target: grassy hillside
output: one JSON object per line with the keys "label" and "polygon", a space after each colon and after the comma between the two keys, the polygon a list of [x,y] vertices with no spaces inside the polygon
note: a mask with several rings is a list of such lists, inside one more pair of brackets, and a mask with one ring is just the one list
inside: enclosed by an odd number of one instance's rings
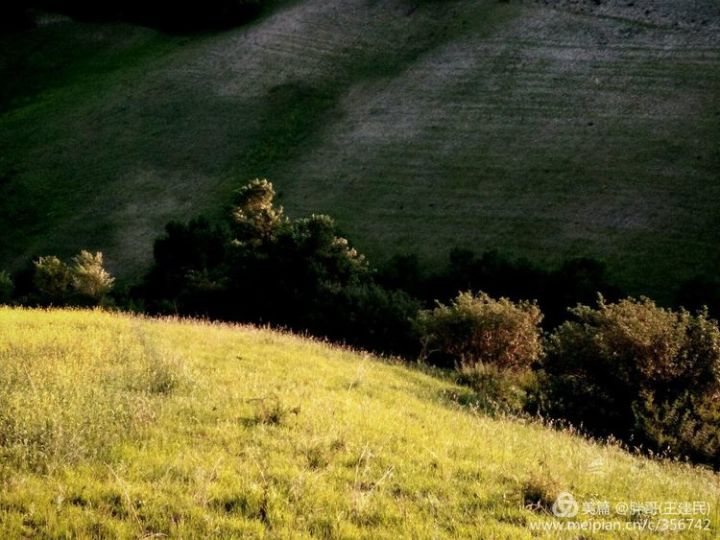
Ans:
{"label": "grassy hillside", "polygon": [[[634,457],[614,447],[591,443],[573,435],[510,419],[492,419],[462,405],[466,390],[405,367],[288,335],[246,327],[141,318],[86,311],[35,311],[0,308],[0,537],[172,537],[532,538],[531,523],[552,520],[546,507],[526,508],[528,502],[552,498],[558,490],[569,490],[580,501],[704,501],[711,505],[711,532],[685,532],[687,538],[713,538],[719,525],[720,480],[716,474],[679,464],[669,464]],[[595,538],[654,538],[652,532],[586,535]]]}
{"label": "grassy hillside", "polygon": [[33,253],[74,253],[80,248],[104,249],[114,270],[123,278],[137,274],[151,257],[151,243],[167,220],[203,213],[217,214],[233,188],[255,176],[269,176],[281,191],[281,201],[292,216],[318,211],[333,214],[358,245],[376,259],[408,249],[437,262],[452,244],[480,250],[494,248],[548,262],[570,255],[592,255],[606,259],[623,283],[660,296],[668,293],[667,284],[691,274],[717,269],[720,216],[720,43],[720,9],[712,0],[571,2],[474,0],[428,1],[304,0],[285,4],[251,26],[212,36],[168,37],[149,30],[118,25],[83,25],[52,18],[24,38],[5,38],[0,49],[0,156],[0,260],[10,265]]}

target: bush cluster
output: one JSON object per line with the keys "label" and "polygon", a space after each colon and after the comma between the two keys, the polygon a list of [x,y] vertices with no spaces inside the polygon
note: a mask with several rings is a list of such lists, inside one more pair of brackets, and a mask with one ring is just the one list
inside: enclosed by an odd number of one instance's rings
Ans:
{"label": "bush cluster", "polygon": [[575,319],[560,326],[549,339],[541,378],[542,408],[546,414],[581,425],[591,433],[602,436],[613,435],[633,444],[674,455],[686,456],[695,460],[720,465],[720,328],[703,312],[693,315],[684,310],[676,311],[660,308],[648,299],[626,299],[616,303],[607,303],[601,299],[596,309],[581,305],[573,310]]}
{"label": "bush cluster", "polygon": [[103,256],[101,252],[92,253],[84,250],[70,260],[69,264],[53,255],[36,258],[29,267],[19,272],[16,276],[15,282],[5,273],[0,273],[0,302],[15,302],[27,305],[56,306],[74,305],[87,306],[99,305],[104,302],[114,285],[115,280],[104,267]]}
{"label": "bush cluster", "polygon": [[542,413],[546,418],[561,419],[594,436],[618,438],[631,446],[670,456],[682,457],[720,467],[720,327],[703,310],[693,315],[687,311],[662,308],[645,298],[638,300],[627,298],[611,304],[601,297],[596,308],[580,305],[571,310],[572,318],[543,338],[538,327],[542,315],[535,304],[493,299],[484,294],[461,293],[452,304],[421,312],[418,321],[419,332],[427,349],[458,368],[458,380],[474,389],[483,408],[492,411]]}
{"label": "bush cluster", "polygon": [[526,301],[514,303],[505,298],[495,300],[483,293],[476,295],[470,292],[461,292],[449,306],[439,303],[435,309],[420,312],[417,323],[425,355],[440,357],[434,363],[448,364],[465,368],[488,364],[504,369],[521,369],[529,367],[541,358],[542,350],[540,325],[542,314],[536,304]]}

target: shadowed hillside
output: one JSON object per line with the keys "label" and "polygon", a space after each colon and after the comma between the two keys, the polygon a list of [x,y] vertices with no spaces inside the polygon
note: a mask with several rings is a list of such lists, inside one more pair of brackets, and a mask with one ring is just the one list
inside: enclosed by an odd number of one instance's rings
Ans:
{"label": "shadowed hillside", "polygon": [[0,92],[0,228],[0,260],[15,265],[31,254],[76,252],[80,247],[104,250],[112,268],[122,277],[135,276],[150,259],[152,241],[169,219],[183,219],[221,207],[231,189],[258,175],[272,178],[290,215],[330,212],[364,252],[378,259],[409,249],[437,262],[449,245],[500,250],[549,262],[574,254],[605,258],[624,286],[663,297],[668,283],[718,266],[720,218],[720,53],[718,5],[711,1],[645,2],[482,1],[388,2],[306,0],[290,3],[252,25],[221,34],[189,38],[167,37],[149,30],[119,25],[83,25],[51,17],[22,38],[3,38],[0,72],[7,83]]}

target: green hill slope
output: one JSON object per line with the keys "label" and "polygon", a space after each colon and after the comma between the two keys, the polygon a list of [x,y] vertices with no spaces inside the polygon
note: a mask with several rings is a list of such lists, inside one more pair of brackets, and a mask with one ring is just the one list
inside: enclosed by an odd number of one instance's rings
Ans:
{"label": "green hill slope", "polygon": [[[717,475],[685,465],[662,463],[634,457],[614,447],[591,443],[573,435],[510,419],[492,419],[460,405],[465,390],[419,372],[319,343],[265,330],[191,322],[154,320],[86,311],[34,311],[0,308],[0,535],[4,538],[192,537],[353,538],[557,538],[560,533],[532,531],[533,523],[562,523],[550,515],[549,505],[559,490],[569,491],[583,504],[604,501],[615,504],[700,501],[709,506],[709,531],[690,530],[672,537],[713,538],[719,525],[720,482]],[[592,538],[655,538],[653,531],[592,534]],[[606,518],[624,524],[641,519],[627,515]]]}
{"label": "green hill slope", "polygon": [[52,19],[22,39],[8,37],[0,48],[3,110],[0,116],[0,259],[14,265],[25,256],[50,251],[68,254],[82,247],[102,249],[121,278],[137,274],[150,259],[152,241],[167,220],[219,212],[231,189],[250,178],[264,175],[273,179],[290,214],[331,213],[365,252],[377,259],[409,249],[437,262],[452,244],[480,250],[492,248],[550,263],[569,254],[604,257],[620,280],[637,290],[666,294],[668,282],[717,267],[720,218],[720,108],[720,9],[710,0],[667,2],[460,1],[385,2],[304,0],[287,4],[251,26],[212,36],[180,38],[120,25],[93,26]]}

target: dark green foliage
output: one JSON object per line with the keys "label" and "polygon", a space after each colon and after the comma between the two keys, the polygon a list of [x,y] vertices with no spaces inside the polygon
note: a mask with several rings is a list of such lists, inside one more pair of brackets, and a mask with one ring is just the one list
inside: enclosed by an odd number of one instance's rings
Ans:
{"label": "dark green foliage", "polygon": [[320,289],[338,290],[343,286],[360,284],[369,282],[371,275],[366,259],[352,247],[347,240],[339,235],[334,222],[329,216],[314,215],[308,218],[299,219],[291,223],[289,227],[283,227],[279,229],[276,242],[270,243],[268,254],[275,256],[279,262],[287,264],[294,277],[297,285],[309,287],[309,291]]}
{"label": "dark green foliage", "polygon": [[646,441],[647,445],[677,457],[686,457],[696,462],[705,463],[720,469],[720,395],[707,393],[697,393],[691,389],[673,401],[659,401],[651,394],[644,396],[635,412],[638,425],[637,431],[643,434],[639,441]]}
{"label": "dark green foliage", "polygon": [[[393,289],[401,289],[414,296],[426,300],[432,295],[428,290],[428,281],[422,270],[421,264],[418,256],[414,254],[406,254],[402,255],[395,255],[384,264],[380,268],[377,275],[377,281],[384,286]],[[430,298],[430,301],[434,301],[437,297]]]}
{"label": "dark green foliage", "polygon": [[439,303],[435,309],[420,312],[417,322],[418,331],[422,339],[424,352],[433,363],[444,365],[454,365],[467,368],[489,364],[501,369],[526,369],[542,357],[541,332],[539,326],[542,319],[542,313],[536,304],[526,301],[515,303],[505,298],[496,300],[483,293],[475,295],[469,292],[461,292],[449,306]]}
{"label": "dark green foliage", "polygon": [[156,241],[154,247],[154,265],[146,276],[143,286],[135,290],[132,296],[139,297],[145,301],[152,312],[182,312],[192,314],[222,316],[226,299],[227,278],[226,257],[230,236],[223,228],[210,224],[208,220],[202,217],[190,221],[187,225],[175,222],[169,223],[166,227],[165,235]]}
{"label": "dark green foliage", "polygon": [[343,287],[338,293],[327,293],[320,299],[309,323],[318,332],[334,340],[360,347],[378,351],[401,353],[409,357],[415,357],[419,352],[418,340],[412,323],[420,308],[418,301],[401,290],[389,290],[373,283]]}
{"label": "dark green foliage", "polygon": [[31,296],[33,295],[35,290],[33,280],[34,282],[35,266],[33,261],[38,259],[34,258],[29,260],[18,270],[12,274],[12,280],[14,285],[13,294],[13,300],[17,303],[23,305],[29,305],[32,301]]}
{"label": "dark green foliage", "polygon": [[628,298],[612,305],[601,299],[597,310],[582,305],[572,311],[575,319],[560,326],[549,341],[544,362],[542,410],[547,414],[565,419],[597,435],[613,435],[633,444],[720,465],[720,328],[703,313],[692,315],[686,311],[678,312],[660,308],[648,299],[637,301]]}
{"label": "dark green foliage", "polygon": [[429,307],[436,299],[447,301],[454,297],[459,290],[481,290],[492,296],[508,298],[515,301],[523,299],[536,299],[544,314],[543,326],[549,330],[567,319],[567,308],[582,303],[592,303],[600,291],[606,298],[615,299],[622,297],[621,291],[609,282],[604,265],[598,261],[586,258],[569,259],[554,270],[543,270],[524,259],[512,260],[493,250],[478,256],[470,250],[454,249],[450,251],[446,268],[432,275],[423,274],[417,257],[412,255],[399,256],[391,259],[380,271],[378,278],[384,285],[403,289],[420,299]]}
{"label": "dark green foliage", "polygon": [[35,262],[35,270],[33,278],[33,284],[36,292],[42,303],[61,305],[67,302],[70,293],[72,282],[72,275],[68,266],[58,258],[54,256],[39,257]]}
{"label": "dark green foliage", "polygon": [[571,260],[549,273],[523,261],[511,261],[491,252],[479,257],[468,251],[453,250],[446,272],[426,278],[414,256],[395,257],[378,276],[343,236],[330,217],[321,215],[289,220],[274,203],[275,192],[269,182],[258,179],[236,192],[227,228],[197,218],[186,225],[171,223],[155,245],[155,265],[148,275],[140,299],[153,311],[200,315],[226,320],[270,323],[376,351],[416,355],[420,333],[428,360],[444,367],[459,366],[459,379],[475,391],[473,401],[487,410],[513,413],[538,411],[582,425],[594,434],[618,436],[629,442],[715,464],[718,447],[720,331],[706,316],[660,309],[648,301],[623,300],[617,304],[602,303],[597,310],[581,306],[571,311],[576,320],[563,324],[552,337],[539,383],[531,369],[543,358],[541,304],[462,292],[452,303],[418,313],[423,300],[448,294],[453,288],[481,283],[497,291],[509,291],[513,297],[540,298],[559,321],[566,305],[589,300],[599,290],[618,292],[606,282],[603,265],[588,259]]}
{"label": "dark green foliage", "polygon": [[410,322],[420,306],[405,293],[384,288],[376,284],[368,263],[339,232],[330,216],[319,215],[293,220],[284,217],[281,208],[275,207],[273,186],[265,180],[256,180],[236,192],[228,229],[210,225],[205,219],[194,220],[187,225],[169,224],[165,236],[155,243],[155,265],[147,277],[143,289],[136,292],[145,297],[151,310],[201,315],[228,320],[272,323],[378,351],[410,354],[417,349]]}
{"label": "dark green foliage", "polygon": [[720,319],[720,277],[715,277],[697,276],[682,283],[677,292],[675,298],[675,305],[684,307],[689,310],[696,310],[707,308],[710,316],[716,319]]}
{"label": "dark green foliage", "polygon": [[547,287],[549,279],[547,273],[534,266],[527,260],[512,261],[493,251],[488,252],[479,257],[471,251],[463,249],[454,249],[449,252],[448,264],[445,270],[431,279],[431,288],[436,293],[435,298],[445,299],[453,297],[460,290],[482,290],[492,295],[509,297],[513,299],[528,298],[538,298],[543,290]]}
{"label": "dark green foliage", "polygon": [[266,321],[323,334],[314,322],[323,317],[317,312],[329,303],[328,299],[342,296],[344,288],[371,283],[371,273],[365,260],[338,233],[332,220],[326,216],[312,216],[294,221],[280,221],[272,232],[258,230],[258,236],[232,242],[228,254],[229,281],[228,292],[234,303],[233,317],[243,320]]}
{"label": "dark green foliage", "polygon": [[477,257],[469,251],[453,250],[447,271],[428,277],[422,273],[418,258],[413,255],[399,256],[389,261],[376,275],[366,261],[339,232],[330,217],[319,215],[292,220],[285,217],[281,208],[274,205],[275,194],[271,182],[257,179],[235,192],[228,228],[218,227],[201,218],[187,224],[171,223],[166,228],[166,235],[155,243],[155,264],[135,296],[143,299],[152,311],[201,315],[223,319],[274,323],[379,351],[390,351],[413,355],[419,350],[411,322],[421,305],[430,306],[434,300],[455,297],[458,289],[467,285],[483,285],[512,299],[541,297],[557,320],[564,320],[566,307],[581,301],[589,301],[599,291],[613,290],[605,281],[603,267],[595,261],[580,259],[567,262],[554,272],[544,272],[523,261],[513,262],[493,252]]}

